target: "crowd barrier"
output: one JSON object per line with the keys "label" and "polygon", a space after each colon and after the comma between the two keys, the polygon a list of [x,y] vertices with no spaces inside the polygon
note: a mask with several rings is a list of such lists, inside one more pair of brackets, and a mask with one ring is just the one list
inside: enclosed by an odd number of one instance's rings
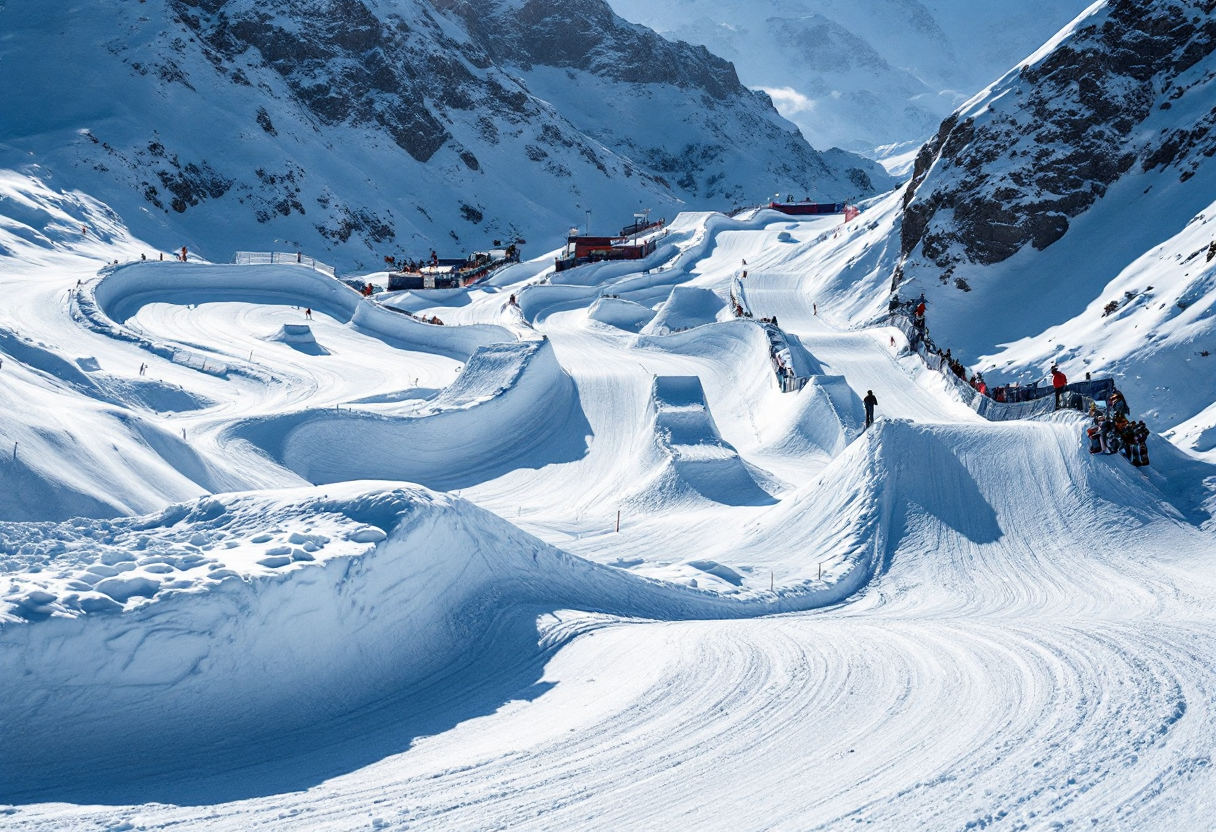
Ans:
{"label": "crowd barrier", "polygon": [[[1056,411],[1054,387],[1034,385],[1004,388],[1006,395],[1016,397],[1017,401],[1000,401],[981,393],[951,370],[942,353],[938,352],[928,335],[927,328],[918,329],[909,317],[896,313],[889,316],[891,325],[899,329],[929,369],[940,372],[955,388],[963,401],[985,419],[996,421],[1027,419]],[[1060,408],[1087,412],[1095,402],[1105,402],[1116,388],[1112,378],[1103,378],[1070,383],[1063,388]]]}
{"label": "crowd barrier", "polygon": [[321,262],[312,257],[297,252],[293,253],[275,252],[236,252],[234,262],[238,265],[272,265],[281,264],[305,266],[336,278],[336,272],[334,267]]}

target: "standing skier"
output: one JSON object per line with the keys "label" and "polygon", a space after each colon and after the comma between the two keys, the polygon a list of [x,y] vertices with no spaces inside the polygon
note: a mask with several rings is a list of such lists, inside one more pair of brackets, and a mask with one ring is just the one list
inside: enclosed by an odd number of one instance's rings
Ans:
{"label": "standing skier", "polygon": [[874,419],[874,409],[878,402],[872,390],[868,390],[863,402],[865,409],[865,424],[866,428],[870,427],[873,423]]}

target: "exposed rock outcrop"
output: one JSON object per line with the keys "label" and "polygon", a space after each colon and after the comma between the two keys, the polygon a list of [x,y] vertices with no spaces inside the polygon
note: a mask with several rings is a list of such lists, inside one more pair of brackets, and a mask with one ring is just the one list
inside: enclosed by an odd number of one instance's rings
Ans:
{"label": "exposed rock outcrop", "polygon": [[1171,169],[1184,182],[1205,158],[1216,153],[1216,106],[1201,109],[1194,118],[1159,117],[1185,95],[1203,95],[1212,80],[1216,47],[1216,3],[1211,0],[1114,0],[1085,19],[1065,39],[1001,80],[943,123],[935,137],[921,148],[906,195],[901,234],[901,270],[938,268],[944,280],[960,264],[991,265],[1005,260],[1027,246],[1044,250],[1069,232],[1070,221],[1089,209],[1118,180],[1132,170]]}

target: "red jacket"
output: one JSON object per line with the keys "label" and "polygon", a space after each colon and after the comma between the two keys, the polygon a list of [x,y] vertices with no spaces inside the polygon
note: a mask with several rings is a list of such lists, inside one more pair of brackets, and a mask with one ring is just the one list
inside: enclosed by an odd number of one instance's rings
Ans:
{"label": "red jacket", "polygon": [[1067,378],[1060,370],[1052,370],[1052,379],[1053,387],[1057,390],[1066,386],[1067,384]]}

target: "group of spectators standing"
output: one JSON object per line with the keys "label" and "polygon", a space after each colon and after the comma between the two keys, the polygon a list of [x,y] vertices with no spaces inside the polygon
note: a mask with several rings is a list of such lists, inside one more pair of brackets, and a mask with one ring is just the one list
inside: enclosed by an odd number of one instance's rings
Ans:
{"label": "group of spectators standing", "polygon": [[1108,398],[1105,409],[1099,408],[1096,402],[1092,404],[1089,412],[1094,423],[1085,430],[1089,440],[1091,453],[1113,454],[1120,452],[1134,465],[1140,467],[1149,465],[1147,442],[1150,432],[1143,421],[1130,421],[1129,408],[1122,394],[1116,390]]}

